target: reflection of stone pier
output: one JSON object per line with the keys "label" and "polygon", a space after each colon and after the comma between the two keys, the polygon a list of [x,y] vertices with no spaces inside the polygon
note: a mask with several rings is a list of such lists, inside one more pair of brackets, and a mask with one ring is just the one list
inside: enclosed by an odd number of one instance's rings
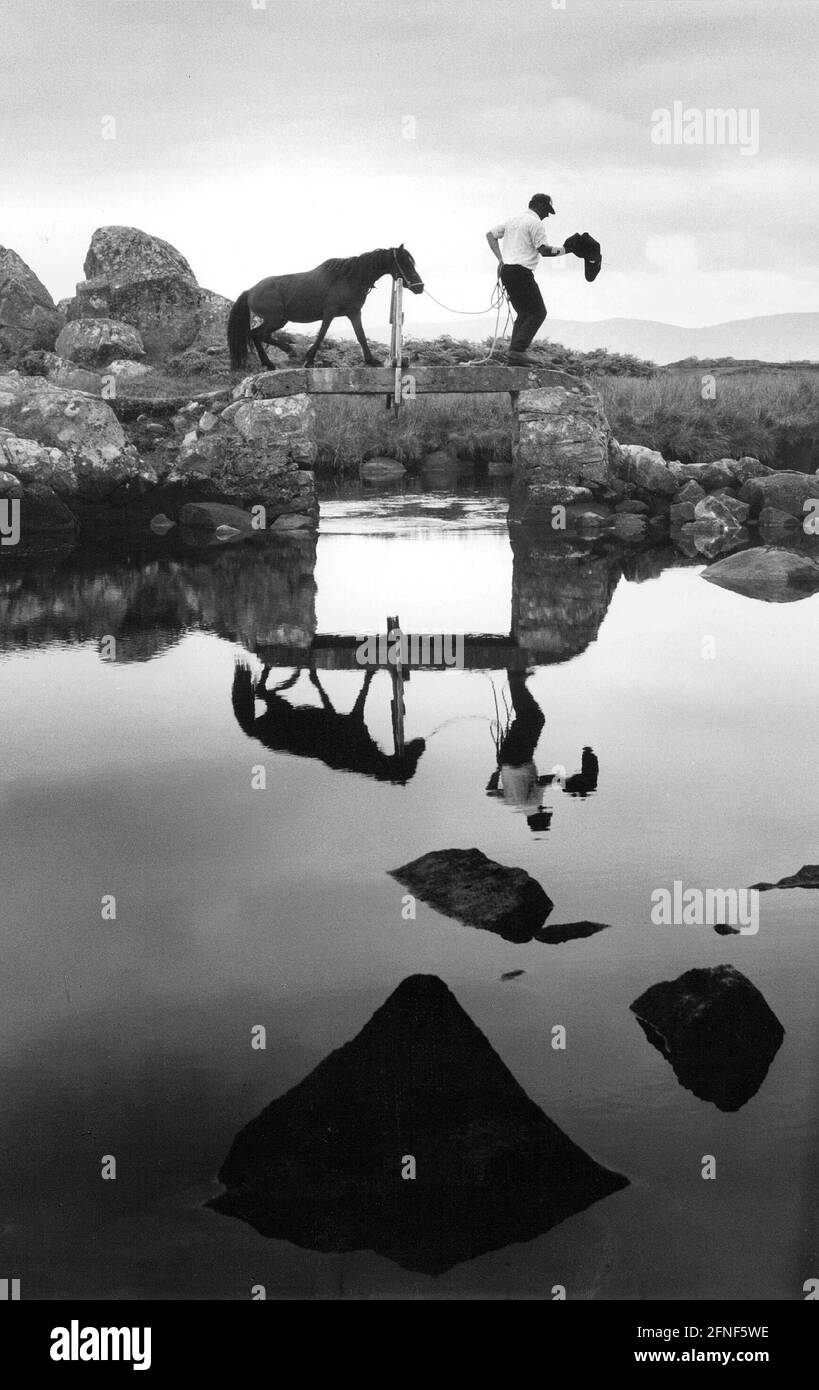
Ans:
{"label": "reflection of stone pier", "polygon": [[513,553],[512,634],[533,663],[541,664],[565,661],[581,653],[596,639],[621,573],[621,562],[610,554],[595,554],[592,548],[549,533],[516,526],[510,529]]}

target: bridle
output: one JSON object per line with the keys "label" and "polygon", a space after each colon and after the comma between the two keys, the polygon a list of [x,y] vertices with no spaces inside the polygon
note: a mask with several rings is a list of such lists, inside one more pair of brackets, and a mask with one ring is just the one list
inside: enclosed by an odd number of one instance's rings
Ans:
{"label": "bridle", "polygon": [[395,264],[403,283],[406,288],[411,289],[417,287],[423,287],[423,281],[418,281],[410,282],[407,278],[406,274],[399,262],[396,249],[392,247],[392,254]]}

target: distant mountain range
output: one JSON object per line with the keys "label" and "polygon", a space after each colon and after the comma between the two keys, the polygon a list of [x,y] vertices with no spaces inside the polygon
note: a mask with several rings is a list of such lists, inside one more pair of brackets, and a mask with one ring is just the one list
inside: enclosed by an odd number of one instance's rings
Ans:
{"label": "distant mountain range", "polygon": [[[614,352],[628,353],[659,364],[674,362],[687,357],[710,358],[729,357],[776,362],[803,360],[819,361],[819,313],[805,312],[768,315],[691,328],[644,319],[618,318],[589,322],[548,319],[540,335],[578,351],[592,351],[598,347]],[[429,339],[447,334],[451,337],[479,341],[492,336],[495,330],[494,318],[464,319],[453,317],[445,321],[405,324],[405,336]],[[382,342],[389,341],[389,326],[371,323],[366,326],[369,336]]]}

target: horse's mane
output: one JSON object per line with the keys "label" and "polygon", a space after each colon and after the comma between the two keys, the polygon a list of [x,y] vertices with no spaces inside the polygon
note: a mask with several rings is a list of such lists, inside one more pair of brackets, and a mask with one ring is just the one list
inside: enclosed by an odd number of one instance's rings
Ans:
{"label": "horse's mane", "polygon": [[390,253],[388,248],[378,248],[372,251],[357,256],[345,258],[332,258],[322,263],[320,269],[332,280],[344,278],[352,278],[359,282],[368,286],[386,270],[386,259]]}

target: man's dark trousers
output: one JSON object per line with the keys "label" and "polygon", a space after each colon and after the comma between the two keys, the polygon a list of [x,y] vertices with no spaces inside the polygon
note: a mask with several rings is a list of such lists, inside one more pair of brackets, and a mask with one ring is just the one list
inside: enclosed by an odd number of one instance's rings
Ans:
{"label": "man's dark trousers", "polygon": [[509,350],[513,352],[525,352],[548,314],[533,272],[526,267],[519,265],[503,265],[501,269],[501,279],[516,315]]}

